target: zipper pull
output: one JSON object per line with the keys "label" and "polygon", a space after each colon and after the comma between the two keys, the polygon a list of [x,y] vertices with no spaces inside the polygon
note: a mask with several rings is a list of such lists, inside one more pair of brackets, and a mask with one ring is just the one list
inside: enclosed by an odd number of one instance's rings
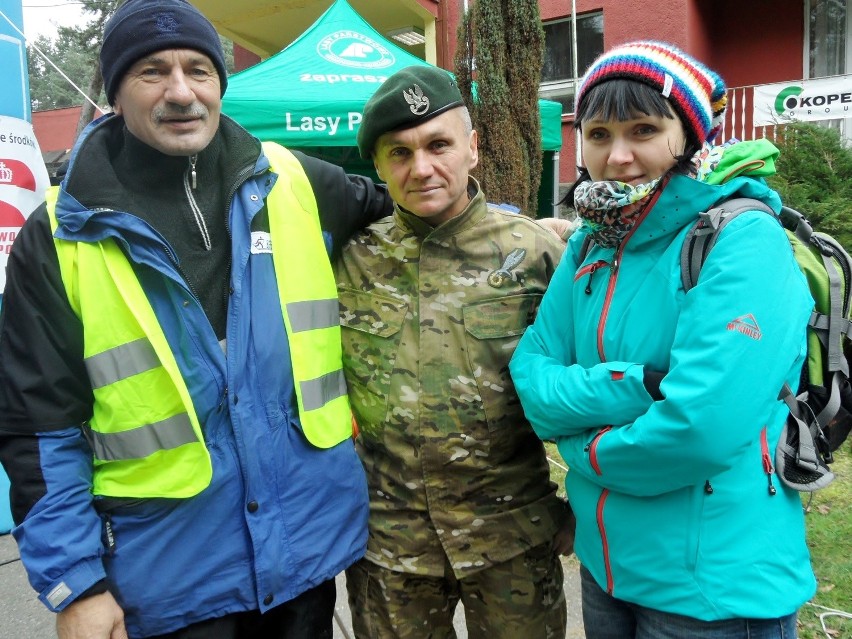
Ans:
{"label": "zipper pull", "polygon": [[607,264],[602,261],[598,261],[588,266],[588,280],[587,284],[585,288],[585,293],[589,296],[592,292],[592,279],[596,271]]}
{"label": "zipper pull", "polygon": [[195,190],[197,186],[197,175],[196,171],[197,155],[192,155],[189,159],[191,171],[191,181],[192,189]]}
{"label": "zipper pull", "polygon": [[765,473],[767,478],[768,484],[768,492],[770,496],[776,495],[777,491],[773,484],[772,479],[772,474],[774,470],[772,466],[771,459],[767,453],[763,453],[763,465]]}
{"label": "zipper pull", "polygon": [[777,491],[772,482],[772,475],[774,471],[767,441],[767,431],[765,426],[761,432],[760,438],[762,463],[764,472],[766,475],[768,483],[768,492],[770,496],[776,496]]}
{"label": "zipper pull", "polygon": [[217,407],[217,413],[221,413],[222,410],[227,402],[228,392],[228,388],[226,387],[223,394],[222,398],[218,406]]}
{"label": "zipper pull", "polygon": [[585,294],[590,295],[592,292],[591,284],[592,282],[592,278],[596,269],[596,265],[592,265],[589,272],[587,285],[585,288]]}
{"label": "zipper pull", "polygon": [[709,495],[709,494],[713,494],[714,490],[709,480],[706,480],[705,483],[704,488],[704,492]]}

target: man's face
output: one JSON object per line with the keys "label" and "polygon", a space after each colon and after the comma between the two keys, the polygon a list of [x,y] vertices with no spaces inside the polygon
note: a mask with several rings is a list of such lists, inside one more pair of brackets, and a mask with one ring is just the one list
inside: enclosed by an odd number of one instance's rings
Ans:
{"label": "man's face", "polygon": [[378,137],[373,156],[374,164],[379,177],[387,183],[390,195],[399,206],[435,226],[460,214],[468,204],[467,186],[469,172],[478,162],[477,135],[464,120],[462,108],[456,108],[432,118],[413,128],[388,132]]}
{"label": "man's face", "polygon": [[205,54],[189,49],[168,49],[151,54],[135,62],[124,75],[115,96],[114,112],[123,117],[130,132],[144,143],[165,154],[175,156],[191,156],[206,148],[218,130],[221,107],[220,79],[215,66]]}

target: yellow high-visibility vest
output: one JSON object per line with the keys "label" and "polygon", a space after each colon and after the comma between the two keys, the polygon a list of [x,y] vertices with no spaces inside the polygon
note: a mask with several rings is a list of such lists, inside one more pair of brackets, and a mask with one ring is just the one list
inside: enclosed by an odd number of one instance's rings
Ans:
{"label": "yellow high-visibility vest", "polygon": [[[70,303],[83,325],[85,362],[94,394],[93,417],[84,427],[94,453],[94,494],[118,497],[191,497],[209,485],[213,470],[202,431],[189,391],[164,333],[129,261],[112,238],[96,243],[66,241],[54,237],[62,279]],[[278,179],[267,199],[273,262],[282,312],[287,331],[301,426],[306,438],[317,447],[330,448],[351,436],[350,411],[343,374],[339,318],[335,281],[322,235],[315,197],[302,167],[290,152],[274,143],[263,146]],[[58,225],[55,213],[58,187],[47,192],[47,209],[54,234]]]}

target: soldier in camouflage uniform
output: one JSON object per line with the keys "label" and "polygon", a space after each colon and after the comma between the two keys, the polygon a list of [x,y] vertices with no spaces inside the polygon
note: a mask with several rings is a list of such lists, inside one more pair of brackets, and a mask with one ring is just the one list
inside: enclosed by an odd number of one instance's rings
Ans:
{"label": "soldier in camouflage uniform", "polygon": [[361,156],[372,159],[396,204],[393,217],[374,224],[348,244],[337,267],[344,346],[344,365],[352,405],[360,432],[356,443],[366,471],[370,493],[369,543],[366,558],[346,572],[356,637],[455,637],[451,621],[459,599],[463,602],[469,637],[491,639],[565,637],[566,614],[562,569],[553,537],[568,518],[567,506],[555,494],[543,446],[527,423],[509,375],[508,362],[522,333],[531,321],[565,246],[556,236],[528,218],[489,207],[476,181],[467,174],[477,163],[476,136],[456,85],[445,70],[413,66],[390,77],[367,104],[358,139]]}

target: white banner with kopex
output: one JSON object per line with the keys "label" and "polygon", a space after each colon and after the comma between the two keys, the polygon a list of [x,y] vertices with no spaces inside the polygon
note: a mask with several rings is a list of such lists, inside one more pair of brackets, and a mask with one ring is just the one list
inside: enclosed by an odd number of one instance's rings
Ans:
{"label": "white banner with kopex", "polygon": [[753,126],[757,127],[797,121],[809,121],[848,118],[852,118],[852,75],[848,74],[819,79],[754,86]]}

